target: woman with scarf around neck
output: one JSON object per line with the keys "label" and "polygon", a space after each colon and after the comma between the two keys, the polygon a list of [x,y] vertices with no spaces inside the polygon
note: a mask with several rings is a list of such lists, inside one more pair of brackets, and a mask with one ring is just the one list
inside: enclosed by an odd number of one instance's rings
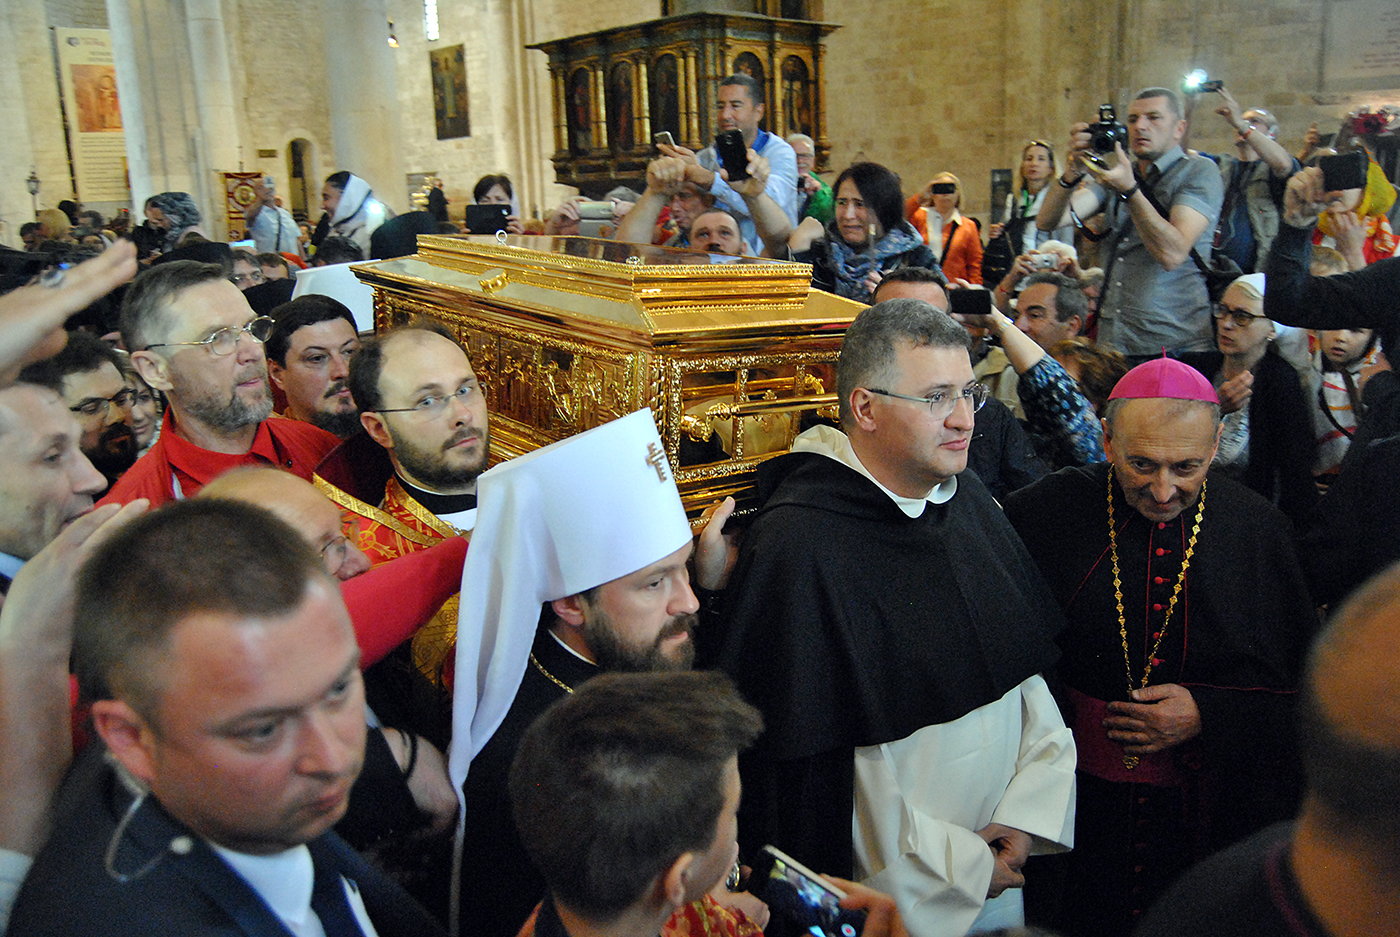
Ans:
{"label": "woman with scarf around neck", "polygon": [[1396,191],[1376,161],[1363,151],[1355,151],[1364,155],[1367,161],[1366,184],[1364,188],[1335,191],[1325,193],[1326,208],[1320,215],[1313,236],[1313,243],[1334,246],[1343,254],[1352,270],[1357,270],[1377,260],[1395,256],[1400,245],[1388,221],[1387,214],[1396,201]]}
{"label": "woman with scarf around neck", "polygon": [[841,173],[835,185],[835,218],[824,229],[816,219],[805,218],[788,243],[792,260],[813,264],[813,286],[861,302],[869,302],[874,290],[885,272],[901,267],[921,267],[941,273],[939,260],[903,216],[903,199],[898,174],[871,161],[854,164]]}
{"label": "woman with scarf around neck", "polygon": [[394,212],[374,197],[367,181],[347,171],[338,171],[327,178],[322,190],[322,206],[325,213],[312,240],[317,245],[327,236],[335,235],[349,238],[359,246],[366,257],[370,256],[370,236],[386,219],[394,217]]}

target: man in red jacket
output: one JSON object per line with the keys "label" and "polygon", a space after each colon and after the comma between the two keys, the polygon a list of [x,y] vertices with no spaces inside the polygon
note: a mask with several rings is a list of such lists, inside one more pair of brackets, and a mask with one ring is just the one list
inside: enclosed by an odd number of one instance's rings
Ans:
{"label": "man in red jacket", "polygon": [[300,421],[271,419],[272,401],[263,346],[272,329],[272,319],[257,316],[220,266],[180,260],[147,270],[132,283],[121,307],[122,338],[136,368],[151,388],[166,392],[169,402],[159,440],[113,487],[102,502],[125,503],[144,496],[154,506],[191,496],[221,473],[243,465],[274,465],[309,480],[316,466],[340,441],[332,434]]}

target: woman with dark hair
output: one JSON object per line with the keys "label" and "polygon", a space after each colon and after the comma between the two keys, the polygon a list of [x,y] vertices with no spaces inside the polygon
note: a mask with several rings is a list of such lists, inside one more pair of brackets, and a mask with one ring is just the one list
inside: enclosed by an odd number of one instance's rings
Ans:
{"label": "woman with dark hair", "polygon": [[507,234],[523,234],[524,230],[519,218],[519,208],[515,198],[511,181],[506,174],[488,174],[480,178],[473,189],[473,197],[475,204],[482,205],[496,204],[509,206],[510,212],[507,218]]}
{"label": "woman with dark hair", "polygon": [[903,199],[898,175],[885,167],[868,161],[854,164],[841,173],[835,185],[835,218],[824,228],[815,218],[804,219],[788,242],[792,260],[813,264],[813,286],[860,302],[868,302],[884,272],[901,267],[921,267],[939,272],[940,282],[944,281],[937,258],[903,216]]}
{"label": "woman with dark hair", "polygon": [[324,233],[321,224],[312,240],[317,246],[327,235],[345,237],[353,241],[369,256],[371,235],[386,219],[394,217],[394,212],[374,197],[367,181],[347,171],[338,171],[327,178],[322,190],[322,198]]}
{"label": "woman with dark hair", "polygon": [[1036,249],[1042,243],[1050,239],[1073,244],[1073,227],[1069,226],[1053,231],[1040,231],[1034,223],[1046,193],[1046,186],[1058,171],[1054,148],[1043,140],[1032,140],[1023,147],[1018,172],[1017,190],[1007,195],[1003,222],[991,225],[982,265],[984,283],[997,283],[1009,270],[1016,257]]}

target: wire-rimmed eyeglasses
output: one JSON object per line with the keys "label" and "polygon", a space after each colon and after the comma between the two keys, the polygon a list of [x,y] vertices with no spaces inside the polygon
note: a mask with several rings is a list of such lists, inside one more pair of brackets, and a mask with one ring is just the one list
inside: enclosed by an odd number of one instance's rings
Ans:
{"label": "wire-rimmed eyeglasses", "polygon": [[146,346],[147,349],[171,346],[204,346],[213,354],[219,356],[227,356],[235,351],[242,334],[246,333],[258,343],[265,343],[270,336],[276,321],[267,316],[259,316],[239,328],[231,326],[220,328],[204,339],[192,342],[177,342],[155,343]]}
{"label": "wire-rimmed eyeglasses", "polygon": [[981,409],[989,396],[989,389],[981,383],[974,383],[957,392],[945,391],[937,391],[927,397],[920,397],[895,393],[880,389],[866,388],[869,392],[877,395],[916,402],[924,404],[929,408],[930,414],[935,420],[944,420],[954,411],[958,402],[966,400],[974,413]]}

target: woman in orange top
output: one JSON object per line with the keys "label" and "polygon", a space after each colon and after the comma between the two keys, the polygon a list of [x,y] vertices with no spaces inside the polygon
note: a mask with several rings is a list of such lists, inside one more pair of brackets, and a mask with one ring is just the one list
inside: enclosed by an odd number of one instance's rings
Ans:
{"label": "woman in orange top", "polygon": [[909,201],[924,203],[928,208],[919,208],[914,214],[922,216],[923,225],[914,222],[916,228],[924,235],[926,242],[940,258],[941,268],[949,279],[960,278],[974,284],[981,284],[982,244],[978,227],[972,219],[962,216],[958,210],[960,199],[960,180],[951,173],[944,172],[935,176],[924,192]]}

